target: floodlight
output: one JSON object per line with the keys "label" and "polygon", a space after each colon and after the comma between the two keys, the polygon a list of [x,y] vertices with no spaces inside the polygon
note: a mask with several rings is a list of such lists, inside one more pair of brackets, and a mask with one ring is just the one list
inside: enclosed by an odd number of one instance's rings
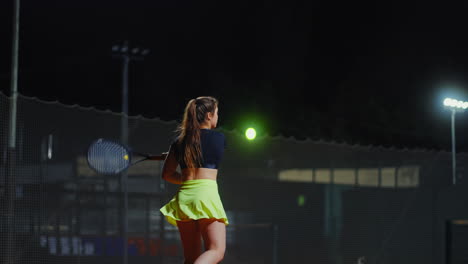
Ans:
{"label": "floodlight", "polygon": [[445,98],[443,102],[444,106],[449,107],[447,108],[452,108],[456,110],[464,110],[468,108],[468,102],[464,101],[462,101],[450,98]]}

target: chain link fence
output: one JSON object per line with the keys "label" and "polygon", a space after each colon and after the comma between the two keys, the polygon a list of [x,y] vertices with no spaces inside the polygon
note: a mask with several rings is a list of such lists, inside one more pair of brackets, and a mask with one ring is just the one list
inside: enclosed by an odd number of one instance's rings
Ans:
{"label": "chain link fence", "polygon": [[[227,250],[223,263],[432,263],[438,263],[444,256],[438,211],[441,205],[437,194],[451,186],[451,153],[423,150],[396,149],[277,137],[261,137],[253,141],[246,141],[240,132],[220,129],[225,134],[228,144],[218,178],[219,191],[231,224],[227,229]],[[77,106],[71,106],[20,96],[18,102],[17,135],[15,149],[8,148],[9,97],[0,94],[0,138],[1,156],[0,179],[0,249],[1,263],[124,263],[124,245],[127,244],[128,263],[183,263],[183,254],[178,231],[165,222],[158,209],[174,195],[178,188],[161,180],[162,161],[150,161],[139,163],[128,170],[128,212],[123,212],[122,180],[119,176],[98,175],[88,167],[85,156],[88,145],[97,138],[120,140],[121,114]],[[129,145],[136,151],[156,154],[167,151],[178,123],[140,117],[128,117]],[[466,167],[468,154],[458,154],[458,179],[460,186],[466,186]],[[125,236],[123,228],[125,221],[129,224]]]}

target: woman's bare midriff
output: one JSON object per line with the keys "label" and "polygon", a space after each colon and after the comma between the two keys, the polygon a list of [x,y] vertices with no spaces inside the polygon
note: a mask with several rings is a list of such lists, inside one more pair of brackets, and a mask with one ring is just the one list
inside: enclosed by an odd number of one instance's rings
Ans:
{"label": "woman's bare midriff", "polygon": [[216,169],[202,168],[190,169],[186,168],[181,170],[182,178],[183,181],[191,180],[204,179],[208,179],[215,180],[215,182],[217,178],[217,174],[218,170]]}

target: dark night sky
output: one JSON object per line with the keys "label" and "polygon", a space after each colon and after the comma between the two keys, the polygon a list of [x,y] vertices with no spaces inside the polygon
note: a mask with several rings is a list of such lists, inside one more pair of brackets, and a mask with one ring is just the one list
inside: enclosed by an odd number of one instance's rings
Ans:
{"label": "dark night sky", "polygon": [[[353,1],[206,1],[202,3],[193,1],[106,0],[96,1],[43,1],[23,0],[21,10],[20,67],[19,89],[21,94],[60,102],[120,111],[121,63],[110,56],[111,45],[126,40],[152,50],[145,60],[130,64],[130,114],[169,120],[180,119],[184,105],[191,98],[202,95],[213,95],[220,99],[220,126],[229,129],[241,129],[245,120],[262,124],[263,130],[271,135],[283,134],[301,139],[306,137],[366,144],[444,149],[450,149],[450,114],[440,106],[445,95],[468,100],[468,46],[466,14],[467,7],[460,4],[422,2],[418,4],[392,1],[359,2]],[[0,59],[0,90],[8,95],[10,84],[11,38],[13,0],[0,2]],[[457,116],[457,132],[460,150],[468,151],[467,114]]]}

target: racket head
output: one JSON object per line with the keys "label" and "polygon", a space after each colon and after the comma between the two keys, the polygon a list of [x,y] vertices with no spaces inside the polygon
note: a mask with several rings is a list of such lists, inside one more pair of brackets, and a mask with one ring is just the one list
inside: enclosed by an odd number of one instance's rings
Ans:
{"label": "racket head", "polygon": [[97,173],[101,174],[110,175],[114,175],[119,173],[127,169],[131,164],[132,157],[131,152],[127,147],[117,142],[108,139],[100,138],[90,144],[88,148],[87,155],[87,160],[89,167],[96,171]]}

